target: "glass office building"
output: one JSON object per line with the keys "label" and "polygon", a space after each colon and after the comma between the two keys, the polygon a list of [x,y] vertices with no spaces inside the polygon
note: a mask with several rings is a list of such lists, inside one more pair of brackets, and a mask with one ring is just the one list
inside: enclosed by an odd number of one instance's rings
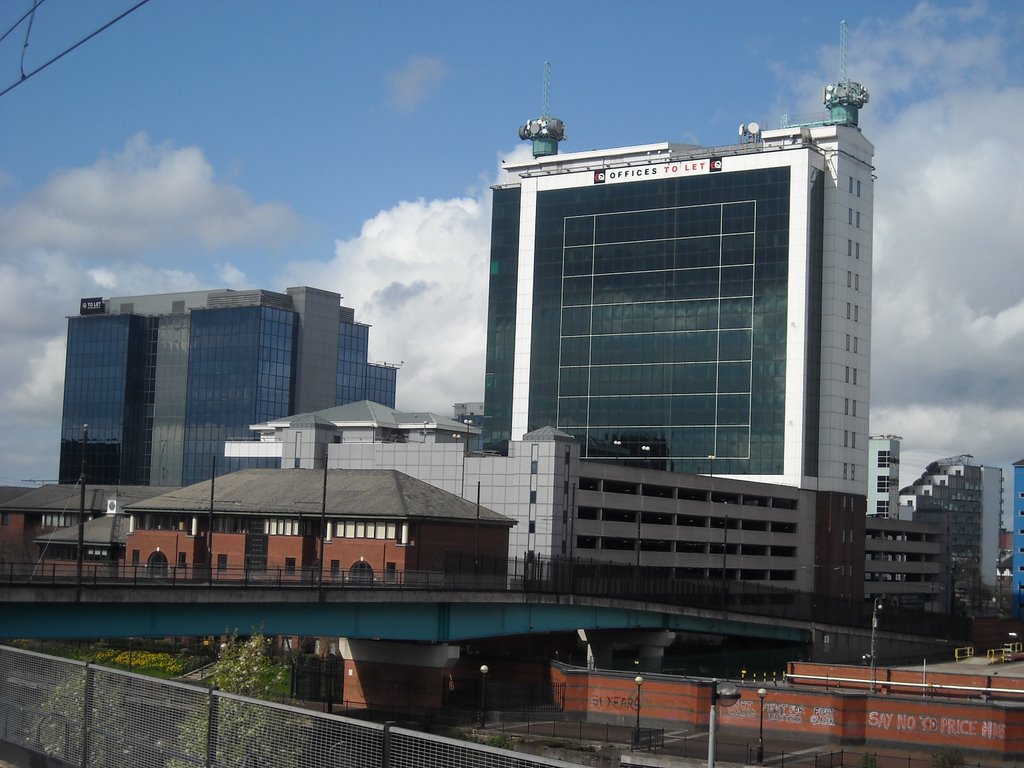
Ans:
{"label": "glass office building", "polygon": [[[250,438],[249,425],[292,414],[371,398],[394,407],[397,369],[367,362],[368,326],[356,323],[351,309],[340,306],[340,295],[301,286],[282,294],[264,291],[214,291],[103,299],[83,299],[79,316],[69,318],[59,482],[76,482],[81,472],[83,424],[89,424],[85,472],[89,483],[180,486],[209,479],[215,455],[218,474],[242,468],[236,460],[223,460],[224,441]],[[251,459],[244,466],[257,466],[260,459]]]}
{"label": "glass office building", "polygon": [[555,426],[577,437],[584,459],[687,472],[743,476],[815,489],[854,492],[866,481],[870,325],[872,147],[855,127],[827,125],[765,132],[740,145],[715,149],[663,144],[537,158],[507,167],[508,180],[494,190],[485,393],[487,441],[494,450],[542,426]]}

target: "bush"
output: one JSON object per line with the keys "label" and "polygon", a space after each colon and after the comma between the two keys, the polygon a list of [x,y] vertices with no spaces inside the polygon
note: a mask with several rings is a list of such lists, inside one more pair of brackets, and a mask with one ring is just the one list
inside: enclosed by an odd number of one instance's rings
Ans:
{"label": "bush", "polygon": [[963,768],[965,761],[963,754],[959,749],[953,748],[945,748],[934,754],[932,760],[933,768]]}

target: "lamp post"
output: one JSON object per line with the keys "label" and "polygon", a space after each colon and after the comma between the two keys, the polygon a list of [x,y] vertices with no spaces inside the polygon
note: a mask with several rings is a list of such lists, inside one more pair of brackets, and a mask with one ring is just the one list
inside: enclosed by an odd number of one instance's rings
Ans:
{"label": "lamp post", "polygon": [[732,707],[741,696],[736,686],[730,683],[719,683],[716,678],[712,682],[709,727],[708,760],[708,768],[715,768],[717,725],[717,707],[720,703],[723,707]]}
{"label": "lamp post", "polygon": [[637,688],[636,709],[636,724],[633,739],[633,744],[634,748],[639,745],[640,735],[641,698],[641,687],[644,681],[642,676],[638,675],[634,679]]}
{"label": "lamp post", "polygon": [[80,475],[79,479],[80,489],[80,499],[78,521],[78,530],[76,563],[77,585],[76,589],[80,592],[82,585],[84,554],[85,499],[86,495],[86,466],[88,442],[88,424],[82,424],[82,445]]}
{"label": "lamp post", "polygon": [[764,759],[763,727],[764,713],[764,701],[767,695],[767,688],[761,687],[756,691],[760,701],[759,726],[759,736],[757,752],[757,763],[763,765]]}
{"label": "lamp post", "polygon": [[480,666],[481,682],[480,704],[478,722],[480,728],[485,727],[485,722],[486,678],[490,668],[485,664]]}
{"label": "lamp post", "polygon": [[882,609],[882,599],[876,598],[873,603],[871,630],[870,649],[870,670],[871,678],[870,690],[873,695],[876,689],[876,633],[878,622],[878,614]]}

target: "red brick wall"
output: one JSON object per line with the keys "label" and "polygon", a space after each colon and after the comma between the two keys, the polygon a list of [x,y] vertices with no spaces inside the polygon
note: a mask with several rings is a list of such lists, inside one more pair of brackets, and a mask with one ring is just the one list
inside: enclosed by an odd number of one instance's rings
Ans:
{"label": "red brick wall", "polygon": [[[836,743],[932,748],[939,744],[974,753],[1013,758],[1024,756],[1024,710],[1015,702],[971,701],[880,692],[872,696],[867,689],[795,687],[786,684],[765,686],[768,692],[764,702],[764,734],[786,734]],[[597,721],[629,723],[636,715],[636,685],[629,674],[555,667],[552,671],[552,681],[566,681],[565,711]],[[708,727],[711,683],[651,676],[641,686],[641,716],[644,723],[666,727]],[[719,722],[722,729],[758,734],[762,706],[755,685],[740,687],[741,699],[732,706],[719,708]]]}

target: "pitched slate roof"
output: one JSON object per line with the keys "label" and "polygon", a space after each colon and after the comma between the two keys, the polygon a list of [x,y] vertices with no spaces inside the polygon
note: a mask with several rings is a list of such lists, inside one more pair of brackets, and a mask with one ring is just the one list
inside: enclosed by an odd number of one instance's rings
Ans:
{"label": "pitched slate roof", "polygon": [[0,505],[6,502],[14,499],[34,489],[30,487],[8,486],[0,486]]}
{"label": "pitched slate roof", "polygon": [[316,423],[328,423],[336,425],[369,426],[396,429],[416,429],[427,423],[430,427],[448,430],[479,432],[479,428],[465,425],[465,423],[429,412],[404,412],[373,401],[365,400],[321,410],[274,419],[260,425],[253,425],[260,427],[293,427],[308,424],[310,418],[317,418]]}
{"label": "pitched slate roof", "polygon": [[[327,471],[326,511],[329,516],[476,521],[477,505],[396,470],[356,470],[339,469]],[[246,469],[216,478],[214,489],[214,514],[273,515],[321,515],[325,472],[319,469]],[[205,513],[209,511],[211,483],[206,481],[131,504],[126,508],[130,513],[151,512]],[[515,521],[481,506],[479,513],[481,523],[512,526]]]}
{"label": "pitched slate roof", "polygon": [[569,434],[555,427],[549,426],[545,426],[527,433],[523,437],[523,441],[532,440],[548,440],[556,438],[575,440],[576,438]]}
{"label": "pitched slate roof", "polygon": [[[125,544],[128,527],[128,518],[127,514],[105,514],[95,519],[87,521],[83,527],[83,541],[85,545],[107,544],[116,543]],[[35,543],[68,543],[78,545],[78,525],[73,525],[34,538]]]}
{"label": "pitched slate roof", "polygon": [[[1,509],[26,512],[39,511],[78,511],[81,501],[81,493],[78,485],[60,484],[48,484],[28,491],[0,504]],[[91,485],[86,482],[85,510],[96,513],[106,513],[108,500],[116,499],[121,506],[166,492],[167,487],[147,486],[117,486]]]}

